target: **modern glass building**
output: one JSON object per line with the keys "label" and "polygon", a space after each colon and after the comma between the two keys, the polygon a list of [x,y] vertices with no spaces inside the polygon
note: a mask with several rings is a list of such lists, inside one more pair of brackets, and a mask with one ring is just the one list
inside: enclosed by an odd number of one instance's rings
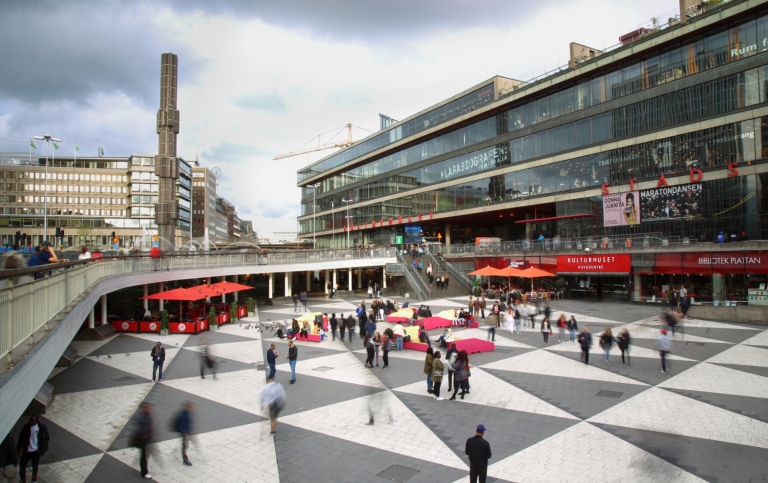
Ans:
{"label": "modern glass building", "polygon": [[[715,241],[721,232],[751,239],[768,239],[768,191],[768,60],[768,18],[765,1],[743,0],[706,8],[683,1],[685,11],[662,27],[640,30],[622,38],[624,45],[604,52],[589,50],[589,56],[572,48],[571,65],[553,74],[527,83],[496,76],[298,171],[298,184],[302,190],[302,210],[298,220],[299,237],[317,237],[317,247],[347,246],[347,229],[352,243],[373,244],[417,241],[420,236],[439,236],[446,245],[468,243],[485,236],[507,240],[570,239],[649,235],[684,239],[700,243]],[[637,272],[630,267],[626,278]]]}

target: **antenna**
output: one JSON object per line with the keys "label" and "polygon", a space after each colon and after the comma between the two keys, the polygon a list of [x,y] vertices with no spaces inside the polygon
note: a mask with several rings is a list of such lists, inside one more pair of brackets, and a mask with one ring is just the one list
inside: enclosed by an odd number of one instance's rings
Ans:
{"label": "antenna", "polygon": [[218,191],[218,189],[219,179],[222,173],[221,169],[219,167],[215,167],[211,169],[211,173],[214,178],[215,183],[217,191]]}

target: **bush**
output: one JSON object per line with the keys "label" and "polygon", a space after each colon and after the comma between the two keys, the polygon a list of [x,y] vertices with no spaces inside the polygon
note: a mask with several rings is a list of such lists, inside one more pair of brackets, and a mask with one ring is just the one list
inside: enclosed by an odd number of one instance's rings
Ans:
{"label": "bush", "polygon": [[251,297],[249,297],[246,302],[247,304],[247,309],[248,313],[252,313],[255,312],[255,302],[253,298]]}
{"label": "bush", "polygon": [[216,315],[215,311],[213,307],[211,307],[208,314],[209,321],[209,325],[212,326],[218,326],[217,320],[216,319]]}
{"label": "bush", "polygon": [[168,331],[169,331],[169,314],[168,310],[165,310],[165,309],[160,312],[161,330]]}
{"label": "bush", "polygon": [[230,319],[231,323],[233,323],[237,321],[237,303],[233,300],[230,305]]}

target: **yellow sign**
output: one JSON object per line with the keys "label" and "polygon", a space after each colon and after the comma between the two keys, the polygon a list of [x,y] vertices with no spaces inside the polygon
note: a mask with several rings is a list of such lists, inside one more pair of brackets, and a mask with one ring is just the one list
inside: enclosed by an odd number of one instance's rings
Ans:
{"label": "yellow sign", "polygon": [[438,233],[437,237],[440,241],[442,238],[442,234],[440,233]]}

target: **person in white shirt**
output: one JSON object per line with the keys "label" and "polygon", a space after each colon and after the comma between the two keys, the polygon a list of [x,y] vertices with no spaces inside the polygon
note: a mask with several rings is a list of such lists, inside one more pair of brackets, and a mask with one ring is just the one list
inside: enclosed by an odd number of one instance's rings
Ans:
{"label": "person in white shirt", "polygon": [[79,260],[88,259],[92,258],[92,255],[85,245],[84,244],[81,248],[81,252],[78,257]]}

